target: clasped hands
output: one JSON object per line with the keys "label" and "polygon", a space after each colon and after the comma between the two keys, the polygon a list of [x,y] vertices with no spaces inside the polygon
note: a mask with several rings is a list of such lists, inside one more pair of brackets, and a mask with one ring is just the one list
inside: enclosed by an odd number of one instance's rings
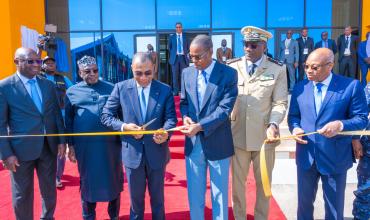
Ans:
{"label": "clasped hands", "polygon": [[[156,144],[161,144],[167,141],[168,139],[168,133],[162,128],[160,129],[158,129],[158,133],[156,133],[153,135],[153,139]],[[141,131],[145,130],[144,128],[133,123],[126,123],[128,124],[124,124],[123,129],[126,131]],[[141,139],[143,136],[143,134],[135,134],[137,135],[133,135],[135,139]]]}
{"label": "clasped hands", "polygon": [[[341,121],[337,120],[338,121],[333,121],[328,123],[323,127],[321,129],[317,130],[318,133],[328,138],[334,137],[335,136],[340,132],[343,130],[343,125]],[[302,144],[306,144],[308,143],[307,140],[301,139],[303,138],[299,135],[302,135],[306,132],[301,128],[297,127],[293,129],[292,133],[295,137],[294,138],[296,142]]]}

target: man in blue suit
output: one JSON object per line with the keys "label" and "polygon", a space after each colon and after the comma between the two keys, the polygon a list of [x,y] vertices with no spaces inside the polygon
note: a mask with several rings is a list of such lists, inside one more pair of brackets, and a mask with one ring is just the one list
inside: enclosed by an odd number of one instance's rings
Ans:
{"label": "man in blue suit", "polygon": [[367,83],[366,79],[367,77],[367,73],[370,68],[370,33],[369,31],[366,35],[366,40],[361,42],[359,45],[358,52],[358,58],[359,56],[358,62],[360,66],[361,72],[361,84],[365,87]]}
{"label": "man in blue suit", "polygon": [[321,34],[321,39],[323,39],[315,44],[315,49],[320,48],[328,48],[333,51],[334,55],[336,54],[337,50],[337,46],[334,40],[330,39],[328,39],[328,33],[327,31],[323,31]]}
{"label": "man in blue suit", "polygon": [[298,42],[291,38],[293,33],[292,30],[288,30],[286,34],[286,39],[280,42],[280,56],[279,58],[281,62],[285,64],[288,72],[289,79],[289,83],[288,87],[290,92],[292,91],[295,85],[296,81],[296,68],[298,67],[299,53]]}
{"label": "man in blue suit", "polygon": [[[17,68],[17,72],[9,77],[0,81],[0,135],[19,135],[42,134],[51,134],[64,133],[64,125],[55,88],[52,82],[46,79],[36,76],[39,74],[42,62],[36,52],[31,49],[25,48],[20,48],[16,50],[14,61]],[[4,167],[10,171],[13,206],[15,213],[16,219],[24,220],[33,219],[34,177],[34,171],[36,168],[42,200],[42,210],[41,219],[53,219],[56,203],[56,165],[57,155],[64,158],[65,150],[65,143],[64,138],[60,137],[19,137],[15,138],[0,138],[0,160],[3,160]]]}
{"label": "man in blue suit", "polygon": [[[166,130],[176,126],[177,121],[173,96],[170,87],[158,81],[153,79],[154,66],[149,53],[138,53],[134,55],[132,62],[132,67],[134,78],[116,84],[102,111],[101,120],[104,125],[116,131],[128,131],[132,130],[137,131],[144,129],[142,125],[154,119],[156,120],[145,129],[152,130],[162,129]],[[152,219],[157,220],[161,220],[165,219],[164,199],[164,178],[166,165],[170,159],[168,145],[169,137],[168,133],[161,133],[153,135],[144,135],[122,136],[122,157],[126,172],[130,194],[131,205],[130,210],[130,220],[142,220],[144,217],[146,184],[148,187],[151,203]]]}
{"label": "man in blue suit", "polygon": [[360,130],[366,127],[368,121],[367,116],[367,108],[365,95],[359,81],[350,79],[331,72],[334,65],[334,55],[332,51],[326,48],[319,48],[312,52],[309,56],[304,67],[307,75],[307,79],[297,84],[292,94],[288,118],[288,122],[289,128],[293,135],[297,135],[317,131],[320,133],[301,138],[295,137],[297,143],[296,156],[298,187],[298,209],[297,214],[298,220],[313,219],[313,205],[316,195],[319,179],[321,179],[323,189],[325,205],[325,219],[343,219],[344,198],[347,171],[353,164],[352,151],[352,136],[335,136],[341,131],[349,131]]}
{"label": "man in blue suit", "polygon": [[184,128],[182,131],[186,134],[185,147],[187,180],[188,188],[188,196],[191,220],[200,220],[204,219],[205,198],[207,170],[209,167],[212,199],[212,209],[213,219],[228,219],[228,186],[230,158],[234,153],[233,142],[229,117],[233,108],[238,93],[237,84],[237,72],[232,68],[218,62],[212,59],[212,50],[213,46],[211,38],[205,35],[199,35],[195,37],[190,46],[190,56],[194,62],[194,66],[184,69],[182,76],[182,84],[180,104],[180,108],[184,124]]}
{"label": "man in blue suit", "polygon": [[169,53],[169,62],[171,66],[172,74],[172,83],[173,93],[174,95],[178,95],[180,88],[181,82],[181,78],[182,70],[187,67],[189,66],[189,56],[188,58],[189,50],[189,44],[187,40],[182,31],[182,23],[177,21],[176,26],[176,33],[171,35],[169,39],[168,45]]}

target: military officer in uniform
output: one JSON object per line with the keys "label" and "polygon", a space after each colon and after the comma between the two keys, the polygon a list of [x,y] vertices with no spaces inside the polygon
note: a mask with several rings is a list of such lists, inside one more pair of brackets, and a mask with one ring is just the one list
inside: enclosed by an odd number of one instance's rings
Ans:
{"label": "military officer in uniform", "polygon": [[[266,138],[272,139],[279,136],[279,125],[284,118],[286,112],[288,99],[286,67],[281,63],[264,55],[266,48],[267,40],[272,37],[272,34],[262,29],[251,26],[245,26],[241,31],[244,38],[244,48],[245,56],[227,61],[228,65],[234,68],[238,71],[238,95],[231,117],[235,154],[232,159],[232,193],[233,209],[234,215],[237,220],[246,219],[246,210],[245,183],[251,162],[253,162],[254,175],[256,180],[257,193],[257,197],[254,215],[255,220],[268,219],[269,198],[264,195],[262,184],[260,167],[259,163],[261,146]],[[266,146],[265,155],[269,179],[271,182],[271,176],[275,158],[275,148],[279,143],[275,141],[270,141]]]}

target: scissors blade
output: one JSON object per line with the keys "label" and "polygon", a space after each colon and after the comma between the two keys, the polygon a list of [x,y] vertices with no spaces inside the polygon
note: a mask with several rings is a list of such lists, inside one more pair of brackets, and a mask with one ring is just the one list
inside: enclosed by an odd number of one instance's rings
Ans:
{"label": "scissors blade", "polygon": [[151,120],[145,124],[141,126],[144,130],[145,129],[151,124],[155,121],[156,121],[157,118],[155,118]]}

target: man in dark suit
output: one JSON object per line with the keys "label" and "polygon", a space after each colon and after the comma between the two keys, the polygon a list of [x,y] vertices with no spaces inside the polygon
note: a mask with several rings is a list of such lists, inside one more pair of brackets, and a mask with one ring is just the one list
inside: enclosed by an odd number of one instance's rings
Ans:
{"label": "man in dark suit", "polygon": [[367,83],[367,79],[366,81],[368,71],[370,68],[370,32],[367,32],[366,36],[366,40],[361,42],[359,45],[358,51],[358,55],[359,57],[358,61],[361,71],[361,84],[365,87]]}
{"label": "man in dark suit", "polygon": [[221,42],[221,47],[217,49],[216,54],[217,61],[224,64],[226,63],[226,60],[232,59],[232,49],[227,47],[227,43],[226,39],[223,39]]}
{"label": "man in dark suit", "polygon": [[334,55],[336,54],[337,50],[337,46],[335,41],[331,39],[328,39],[328,33],[327,31],[323,31],[321,34],[321,41],[317,42],[315,45],[315,49],[320,48],[328,48],[333,51]]}
{"label": "man in dark suit", "polygon": [[[170,87],[156,80],[152,80],[154,67],[149,53],[138,53],[134,55],[132,62],[132,67],[134,78],[116,84],[102,112],[101,120],[104,125],[116,131],[128,131],[132,130],[136,131],[144,129],[142,126],[152,120],[155,119],[146,129],[151,130],[163,129],[166,130],[176,126],[177,121],[173,96]],[[157,220],[165,219],[164,198],[164,183],[165,167],[169,160],[169,152],[168,145],[169,137],[168,133],[160,133],[153,135],[144,135],[122,136],[122,157],[126,172],[130,194],[131,207],[130,210],[130,219],[144,219],[145,198],[146,184],[148,187],[151,203],[152,219]]]}
{"label": "man in dark suit", "polygon": [[[46,79],[38,77],[42,62],[36,52],[31,49],[25,48],[18,48],[15,53],[14,63],[16,64],[17,72],[9,77],[0,81],[0,135],[19,135],[42,134],[51,134],[64,133],[64,124],[59,106],[55,88],[52,82]],[[26,220],[33,219],[34,177],[34,170],[35,168],[39,180],[39,184],[42,201],[42,210],[41,219],[53,219],[56,203],[56,165],[57,155],[64,158],[65,150],[64,138],[60,137],[17,137],[15,138],[4,138],[0,139],[0,159],[3,160],[4,167],[10,171],[12,190],[13,207],[15,212],[16,219]]]}
{"label": "man in dark suit", "polygon": [[357,51],[359,38],[356,36],[351,34],[352,30],[350,26],[347,26],[344,31],[344,34],[340,35],[340,36],[337,41],[338,49],[339,57],[338,55],[339,70],[339,74],[341,74],[348,77],[355,78],[356,76]]}
{"label": "man in dark suit", "polygon": [[301,37],[297,38],[299,50],[299,58],[298,77],[298,82],[304,79],[305,73],[304,68],[304,64],[308,56],[314,49],[314,42],[313,38],[309,37],[308,36],[308,30],[307,28],[303,28],[301,32]]}
{"label": "man in dark suit", "polygon": [[368,115],[365,95],[362,87],[359,81],[338,75],[331,72],[334,65],[334,55],[332,51],[326,48],[319,48],[312,52],[306,61],[305,68],[307,75],[307,79],[297,84],[292,94],[291,102],[288,117],[288,122],[289,128],[293,135],[297,135],[317,131],[319,133],[303,137],[296,137],[297,146],[296,151],[297,174],[298,186],[298,206],[297,219],[313,219],[313,205],[316,195],[319,179],[321,179],[323,188],[325,207],[325,219],[343,219],[344,200],[347,170],[351,167],[353,162],[352,153],[352,136],[335,136],[341,131],[349,131],[360,130],[366,127],[368,121],[367,116]]}
{"label": "man in dark suit", "polygon": [[172,85],[173,93],[174,95],[178,95],[180,88],[181,74],[183,69],[189,66],[189,56],[188,58],[189,50],[189,44],[186,37],[184,35],[182,31],[182,23],[178,22],[176,24],[176,33],[171,35],[169,39],[168,45],[169,53],[169,62],[171,66],[172,74]]}
{"label": "man in dark suit", "polygon": [[228,219],[228,185],[230,158],[234,153],[233,142],[229,117],[235,103],[238,91],[237,86],[237,72],[232,68],[218,62],[212,59],[213,47],[212,41],[210,37],[205,35],[198,35],[193,40],[190,47],[190,56],[194,62],[194,66],[184,69],[182,76],[182,84],[180,104],[180,108],[184,124],[184,128],[182,131],[186,134],[185,147],[187,180],[190,215],[192,220],[204,219],[204,212],[206,185],[207,169],[209,166],[212,198],[212,214],[214,219]]}

